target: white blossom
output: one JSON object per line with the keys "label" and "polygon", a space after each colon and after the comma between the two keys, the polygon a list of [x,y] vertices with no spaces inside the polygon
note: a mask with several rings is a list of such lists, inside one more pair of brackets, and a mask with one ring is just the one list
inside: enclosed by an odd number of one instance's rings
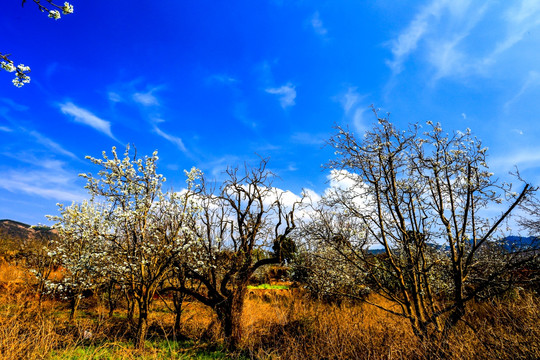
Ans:
{"label": "white blossom", "polygon": [[12,62],[8,62],[2,61],[1,64],[1,68],[9,72],[13,72],[16,71],[16,67],[14,66]]}
{"label": "white blossom", "polygon": [[67,2],[64,2],[64,5],[62,9],[63,14],[72,14],[74,10],[73,5]]}
{"label": "white blossom", "polygon": [[48,16],[50,18],[57,20],[61,18],[60,12],[57,10],[50,10]]}

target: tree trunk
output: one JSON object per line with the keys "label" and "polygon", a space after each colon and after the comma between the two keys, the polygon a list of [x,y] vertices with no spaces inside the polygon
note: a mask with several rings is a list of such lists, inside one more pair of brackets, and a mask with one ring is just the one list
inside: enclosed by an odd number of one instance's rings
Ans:
{"label": "tree trunk", "polygon": [[74,319],[76,311],[80,302],[80,298],[79,294],[76,294],[72,296],[70,300],[70,314],[69,319],[70,321]]}
{"label": "tree trunk", "polygon": [[117,300],[114,296],[115,287],[115,283],[111,281],[108,285],[107,290],[108,309],[109,311],[108,317],[111,318],[113,317],[114,311],[116,309],[117,305]]}
{"label": "tree trunk", "polygon": [[147,299],[142,299],[138,301],[139,307],[139,315],[135,340],[135,346],[140,349],[143,349],[145,345],[145,342],[148,329],[148,303]]}
{"label": "tree trunk", "polygon": [[242,337],[242,324],[241,320],[246,290],[246,286],[243,286],[234,290],[233,294],[216,307],[216,311],[218,315],[218,318],[222,327],[226,345],[229,350],[236,350],[241,341]]}
{"label": "tree trunk", "polygon": [[183,309],[182,306],[185,295],[177,292],[176,292],[174,293],[173,294],[173,301],[175,312],[175,316],[174,329],[175,337],[181,330],[181,317]]}
{"label": "tree trunk", "polygon": [[127,308],[127,319],[130,325],[133,325],[134,311],[134,306],[135,306],[133,298],[131,297],[127,291],[125,291],[126,304]]}

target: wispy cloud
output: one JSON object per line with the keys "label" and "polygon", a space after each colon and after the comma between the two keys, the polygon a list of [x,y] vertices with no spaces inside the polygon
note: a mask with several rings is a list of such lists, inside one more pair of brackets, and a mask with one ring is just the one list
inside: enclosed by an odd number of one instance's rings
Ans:
{"label": "wispy cloud", "polygon": [[187,150],[181,138],[166,133],[156,126],[154,126],[154,132],[158,135],[170,142],[176,145],[179,149],[185,153],[187,152]]}
{"label": "wispy cloud", "polygon": [[357,87],[348,87],[346,92],[334,98],[341,103],[341,105],[347,118],[353,125],[356,131],[363,133],[367,128],[366,124],[365,115],[366,111],[369,110],[369,106],[363,102],[366,96],[361,94],[357,91]]}
{"label": "wispy cloud", "polygon": [[290,83],[286,83],[288,84],[282,86],[278,88],[269,88],[265,89],[266,92],[272,94],[281,96],[279,98],[282,108],[286,108],[295,105],[295,99],[297,94],[295,88],[295,86]]}
{"label": "wispy cloud", "polygon": [[338,96],[338,101],[340,102],[345,113],[349,113],[352,109],[358,105],[360,101],[365,97],[357,92],[357,87],[348,87],[346,93],[342,95]]}
{"label": "wispy cloud", "polygon": [[12,169],[0,172],[0,188],[13,193],[24,193],[58,201],[80,201],[87,197],[86,192],[77,183],[79,178],[71,171],[65,170],[65,163],[61,161],[46,157],[37,157],[31,154],[22,154],[24,161],[32,165],[32,169]]}
{"label": "wispy cloud", "polygon": [[449,2],[445,0],[436,0],[429,5],[420,10],[420,11],[406,29],[399,34],[397,38],[391,42],[391,49],[393,56],[393,60],[387,62],[388,65],[392,70],[394,74],[400,73],[403,69],[403,64],[406,59],[417,47],[419,42],[429,29],[431,19],[440,17],[443,7]]}
{"label": "wispy cloud", "polygon": [[61,145],[47,137],[41,134],[36,131],[30,131],[29,134],[31,136],[40,144],[51,150],[56,153],[59,154],[67,156],[73,159],[79,159],[76,155],[69,151],[63,148]]}
{"label": "wispy cloud", "polygon": [[322,36],[323,36],[327,35],[328,31],[324,26],[322,20],[320,19],[320,15],[318,11],[313,14],[313,15],[310,21],[312,27],[316,33]]}
{"label": "wispy cloud", "polygon": [[540,148],[530,148],[528,149],[519,149],[518,151],[509,153],[507,152],[503,155],[498,156],[496,155],[491,157],[490,163],[490,167],[496,170],[501,173],[506,173],[513,170],[514,165],[518,167],[520,171],[532,168],[540,168]]}
{"label": "wispy cloud", "polygon": [[109,100],[116,103],[124,101],[121,95],[116,92],[112,91],[109,91],[107,95]]}
{"label": "wispy cloud", "polygon": [[6,126],[0,126],[0,131],[7,132],[11,132],[14,131],[10,128]]}
{"label": "wispy cloud", "polygon": [[206,79],[207,84],[208,83],[215,83],[227,85],[232,84],[238,83],[240,81],[234,77],[230,76],[226,74],[215,74],[210,76]]}
{"label": "wispy cloud", "polygon": [[159,106],[160,104],[156,96],[152,95],[154,90],[152,90],[144,93],[138,92],[133,94],[133,99],[138,103],[145,106]]}
{"label": "wispy cloud", "polygon": [[540,73],[534,71],[530,71],[526,79],[518,92],[509,100],[504,104],[504,110],[508,112],[512,104],[513,104],[527,92],[532,88],[540,86]]}
{"label": "wispy cloud", "polygon": [[[225,173],[228,168],[233,168],[238,166],[242,164],[242,159],[235,155],[225,155],[218,158],[210,159],[206,159],[197,165],[197,167],[203,170],[206,174],[210,174],[213,179],[218,181],[226,179],[226,173]],[[244,159],[244,161],[250,161],[248,160]]]}
{"label": "wispy cloud", "polygon": [[28,106],[23,105],[19,104],[12,100],[8,98],[1,98],[0,100],[4,103],[10,106],[13,110],[20,111],[24,111],[28,110]]}
{"label": "wispy cloud", "polygon": [[523,135],[524,133],[522,130],[518,129],[512,129],[512,133],[513,132],[519,135]]}
{"label": "wispy cloud", "polygon": [[111,126],[110,122],[102,119],[98,117],[89,111],[77,106],[70,102],[66,102],[68,103],[60,104],[60,108],[63,114],[72,116],[75,121],[89,126],[102,133],[117,141],[118,141],[114,136],[111,131]]}
{"label": "wispy cloud", "polygon": [[[425,61],[431,66],[427,68],[434,71],[433,80],[454,76],[465,77],[472,75],[492,76],[493,72],[490,67],[500,61],[503,54],[524,40],[531,31],[540,27],[540,3],[536,0],[524,0],[498,3],[487,1],[457,0],[434,0],[425,6],[419,9],[413,19],[394,39],[389,42],[392,58],[386,62],[394,75],[401,73],[408,59],[414,57],[414,61]],[[489,37],[483,37],[479,44],[477,35],[487,31],[491,33]],[[491,10],[490,16],[485,15]]]}
{"label": "wispy cloud", "polygon": [[516,2],[509,2],[514,6],[508,9],[505,16],[507,31],[505,38],[502,41],[498,42],[493,52],[485,60],[486,63],[493,62],[496,56],[512,47],[523,39],[525,35],[532,29],[540,25],[540,3],[536,0],[523,0],[518,3]]}
{"label": "wispy cloud", "polygon": [[323,145],[327,137],[327,134],[315,134],[303,132],[298,132],[291,135],[291,141],[297,144],[310,145]]}
{"label": "wispy cloud", "polygon": [[84,193],[70,183],[74,180],[58,174],[50,170],[38,171],[12,171],[0,173],[2,180],[0,187],[8,191],[15,193],[20,193],[20,192],[58,201],[81,201],[86,197]]}

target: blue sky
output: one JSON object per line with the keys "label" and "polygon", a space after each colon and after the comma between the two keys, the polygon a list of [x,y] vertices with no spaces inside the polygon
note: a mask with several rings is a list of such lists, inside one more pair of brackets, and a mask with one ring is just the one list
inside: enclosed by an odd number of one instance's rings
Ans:
{"label": "blue sky", "polygon": [[75,13],[54,21],[39,11],[31,0],[22,8],[19,0],[4,1],[0,18],[0,53],[9,53],[13,62],[31,66],[31,83],[19,89],[11,84],[12,74],[0,70],[0,216],[32,224],[46,223],[45,214],[57,214],[56,202],[68,204],[86,197],[81,172],[97,172],[84,156],[98,156],[115,145],[121,152],[128,142],[135,145],[139,154],[151,154],[156,148],[160,155],[160,170],[168,179],[167,186],[179,189],[184,185],[183,170],[196,165],[211,177],[220,179],[224,168],[248,162],[256,165],[259,156],[270,158],[269,167],[280,177],[274,185],[298,193],[305,187],[322,194],[327,185],[328,170],[320,169],[333,155],[331,149],[323,145],[338,124],[360,133],[374,122],[369,107],[372,103],[402,127],[411,122],[439,121],[446,131],[470,129],[490,148],[489,166],[504,180],[516,164],[527,181],[540,184],[540,3],[536,0],[496,1],[437,0],[431,1],[302,1],[286,0],[137,2],[124,0],[106,1],[72,1]]}

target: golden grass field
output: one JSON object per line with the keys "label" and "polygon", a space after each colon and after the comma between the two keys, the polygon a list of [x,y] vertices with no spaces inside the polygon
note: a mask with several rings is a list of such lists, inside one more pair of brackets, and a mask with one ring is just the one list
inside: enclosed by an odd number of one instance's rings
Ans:
{"label": "golden grass field", "polygon": [[[452,333],[444,344],[433,342],[420,343],[413,334],[407,321],[366,304],[357,303],[327,304],[308,299],[300,290],[271,290],[253,291],[248,295],[243,315],[243,341],[238,352],[233,355],[223,350],[216,319],[209,309],[194,301],[186,301],[181,333],[176,335],[173,331],[174,316],[168,310],[166,301],[156,300],[153,304],[149,337],[145,350],[136,350],[130,341],[125,311],[118,309],[112,318],[107,318],[107,310],[94,298],[84,299],[75,319],[69,322],[67,304],[47,298],[40,308],[33,288],[31,275],[22,268],[4,263],[0,263],[0,359],[222,359],[233,358],[250,359],[434,359],[438,358],[459,359],[540,359],[540,306],[537,295],[525,292],[520,294],[514,293],[490,302],[472,304],[464,322]],[[373,296],[372,300],[383,301]]]}

